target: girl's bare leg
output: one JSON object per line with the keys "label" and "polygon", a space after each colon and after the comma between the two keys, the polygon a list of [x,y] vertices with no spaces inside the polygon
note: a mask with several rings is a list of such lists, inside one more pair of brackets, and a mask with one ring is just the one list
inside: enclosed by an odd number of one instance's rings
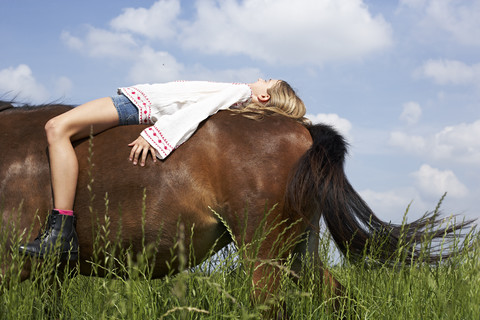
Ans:
{"label": "girl's bare leg", "polygon": [[[52,210],[52,214],[47,218],[47,226],[37,237],[34,241],[25,245],[20,245],[19,252],[32,256],[42,258],[47,254],[54,253],[59,255],[62,260],[78,260],[78,239],[75,229],[75,218],[72,214],[60,210],[72,210],[74,201],[78,174],[78,162],[71,140],[87,137],[90,133],[92,127],[94,134],[118,125],[119,117],[111,98],[102,98],[86,103],[48,121],[45,127],[49,148],[51,172],[51,179],[54,196],[54,208],[58,210]],[[55,247],[58,241],[60,247]]]}
{"label": "girl's bare leg", "polygon": [[93,134],[97,133],[118,125],[119,117],[111,98],[107,97],[88,102],[54,118],[48,121],[45,127],[48,143],[51,171],[51,179],[54,197],[54,208],[65,210],[73,210],[73,206],[78,176],[78,161],[74,150],[71,141],[87,137],[90,133],[93,125]]}

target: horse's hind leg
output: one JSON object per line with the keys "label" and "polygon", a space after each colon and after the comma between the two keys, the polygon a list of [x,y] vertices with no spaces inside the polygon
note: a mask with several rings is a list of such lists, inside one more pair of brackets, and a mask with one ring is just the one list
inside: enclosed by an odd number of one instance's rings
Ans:
{"label": "horse's hind leg", "polygon": [[316,275],[313,279],[314,283],[312,283],[316,288],[315,292],[317,292],[323,300],[334,301],[333,308],[337,311],[340,306],[339,297],[345,296],[345,289],[342,285],[324,265],[319,256],[319,241],[320,241],[317,231],[316,233],[310,226],[304,234],[301,242],[297,244],[294,250],[294,260],[292,264],[292,270],[297,276],[297,282],[309,283],[309,277],[312,275]]}
{"label": "horse's hind leg", "polygon": [[245,257],[248,263],[248,269],[247,270],[251,272],[253,288],[253,298],[255,303],[261,303],[269,306],[264,316],[267,318],[281,319],[288,318],[286,315],[284,301],[278,300],[278,296],[276,294],[279,288],[281,279],[283,275],[281,265],[278,261],[274,260],[270,254],[265,254],[261,249],[256,256],[257,257],[250,259],[251,255],[247,253],[244,257]]}
{"label": "horse's hind leg", "polygon": [[285,265],[289,252],[293,250],[295,240],[301,235],[297,226],[291,226],[284,222],[280,222],[274,218],[272,213],[271,219],[265,220],[259,223],[248,223],[242,245],[244,251],[243,255],[247,272],[250,272],[253,284],[253,298],[255,302],[267,305],[268,309],[267,313],[265,317],[269,318],[282,319],[287,318],[285,307],[285,302],[277,293],[286,271]]}

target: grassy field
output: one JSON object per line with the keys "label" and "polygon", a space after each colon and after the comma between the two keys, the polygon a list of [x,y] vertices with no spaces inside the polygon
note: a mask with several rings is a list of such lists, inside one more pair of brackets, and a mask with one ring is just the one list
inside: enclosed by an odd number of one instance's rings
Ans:
{"label": "grassy field", "polygon": [[[320,255],[328,268],[346,288],[346,295],[339,300],[341,308],[332,312],[330,300],[324,297],[318,285],[322,281],[313,267],[306,267],[306,273],[297,284],[286,269],[282,284],[274,299],[261,304],[253,304],[251,277],[242,266],[245,262],[237,254],[244,248],[236,250],[232,247],[197,267],[163,279],[150,279],[149,248],[135,260],[127,250],[114,255],[123,257],[122,262],[114,261],[112,254],[113,246],[106,246],[107,251],[106,258],[112,263],[106,278],[80,276],[62,277],[55,259],[48,259],[42,264],[33,261],[33,276],[31,280],[19,282],[19,266],[26,260],[4,245],[5,238],[0,236],[0,258],[11,257],[12,261],[0,263],[5,268],[8,279],[4,276],[0,285],[0,319],[257,319],[262,318],[262,312],[272,306],[285,304],[291,319],[337,319],[341,317],[348,319],[480,319],[480,242],[478,233],[469,235],[472,247],[435,266],[429,265],[420,261],[413,263],[401,253],[389,265],[375,264],[370,256],[361,263],[347,263],[332,252],[329,237],[322,238]],[[186,265],[189,251],[185,249],[183,256],[176,257]],[[74,274],[76,266],[64,272]]]}

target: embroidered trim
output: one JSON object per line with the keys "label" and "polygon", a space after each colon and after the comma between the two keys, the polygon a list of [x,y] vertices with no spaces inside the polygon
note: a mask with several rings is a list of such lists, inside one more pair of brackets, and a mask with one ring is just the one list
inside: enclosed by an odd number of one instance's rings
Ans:
{"label": "embroidered trim", "polygon": [[175,148],[171,146],[169,142],[158,128],[154,126],[153,126],[144,130],[145,137],[146,135],[151,142],[150,144],[160,153],[164,154],[165,157],[169,155]]}
{"label": "embroidered trim", "polygon": [[152,104],[150,100],[145,93],[140,90],[136,87],[126,87],[122,89],[122,93],[130,99],[132,103],[136,105],[139,110],[139,124],[153,124],[151,119],[152,109]]}
{"label": "embroidered trim", "polygon": [[158,146],[159,145],[155,143],[155,139],[154,141],[148,134],[145,134],[144,138],[153,146],[154,146],[155,150],[157,151],[161,158],[164,158],[168,156],[169,152],[167,152]]}

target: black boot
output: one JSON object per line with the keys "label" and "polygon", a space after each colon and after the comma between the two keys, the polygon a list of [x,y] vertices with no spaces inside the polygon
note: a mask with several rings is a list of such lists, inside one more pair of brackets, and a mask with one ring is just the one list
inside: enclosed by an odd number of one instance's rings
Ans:
{"label": "black boot", "polygon": [[45,230],[40,232],[36,239],[32,242],[26,245],[21,245],[19,248],[20,252],[38,258],[43,258],[49,254],[54,254],[60,256],[61,260],[78,260],[78,240],[75,228],[76,220],[74,216],[63,215],[59,214],[57,210],[52,210],[52,212],[48,217],[47,224]]}

